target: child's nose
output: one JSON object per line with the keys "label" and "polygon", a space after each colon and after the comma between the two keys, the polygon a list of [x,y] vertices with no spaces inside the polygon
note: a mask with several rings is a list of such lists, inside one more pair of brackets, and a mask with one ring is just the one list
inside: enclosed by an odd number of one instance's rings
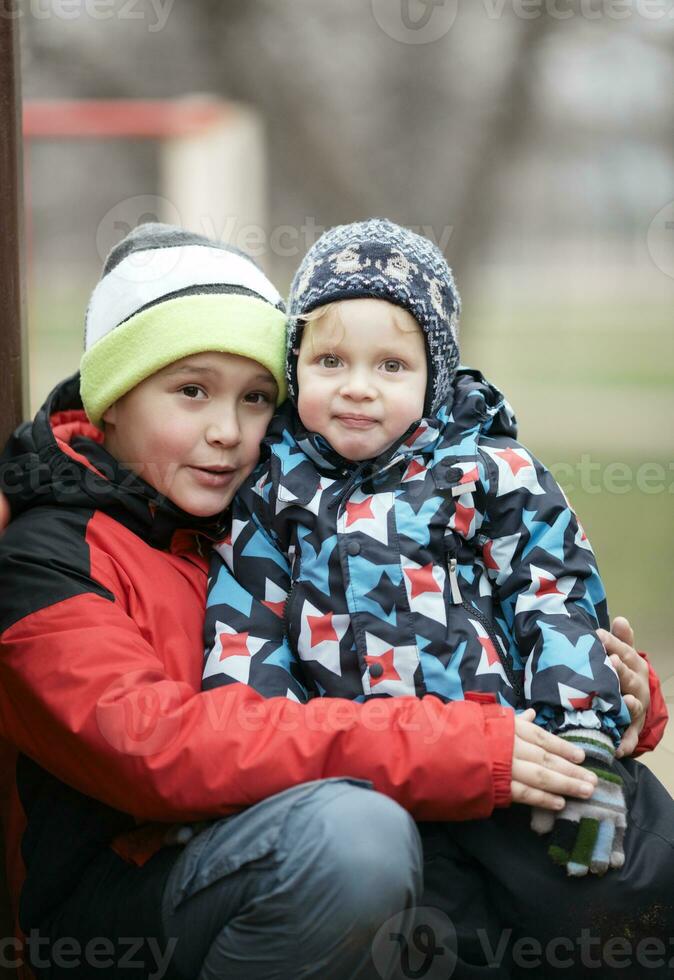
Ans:
{"label": "child's nose", "polygon": [[235,412],[220,412],[218,415],[213,417],[207,426],[205,435],[206,441],[212,444],[219,444],[225,446],[236,446],[240,441],[240,428],[238,419]]}
{"label": "child's nose", "polygon": [[353,399],[371,399],[376,397],[376,390],[368,373],[364,371],[354,371],[349,373],[348,377],[343,382],[340,393],[345,397]]}

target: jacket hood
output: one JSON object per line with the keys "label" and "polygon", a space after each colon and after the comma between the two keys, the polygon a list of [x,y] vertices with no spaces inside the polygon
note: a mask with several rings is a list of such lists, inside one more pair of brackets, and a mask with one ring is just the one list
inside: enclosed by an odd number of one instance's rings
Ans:
{"label": "jacket hood", "polygon": [[[517,422],[513,409],[501,391],[494,385],[485,379],[479,370],[461,366],[458,370],[454,387],[454,399],[451,405],[451,411],[447,420],[448,425],[457,425],[464,429],[472,429],[477,426],[482,435],[497,436],[505,436],[517,439]],[[438,415],[444,413],[442,408]]]}
{"label": "jacket hood", "polygon": [[0,458],[0,488],[7,497],[13,517],[35,505],[58,504],[106,511],[156,547],[167,547],[174,532],[181,529],[197,531],[215,539],[222,537],[227,525],[225,518],[198,518],[181,510],[136,474],[126,469],[103,446],[103,433],[88,421],[80,397],[80,376],[76,374],[54,387],[32,422],[23,423],[10,438]]}

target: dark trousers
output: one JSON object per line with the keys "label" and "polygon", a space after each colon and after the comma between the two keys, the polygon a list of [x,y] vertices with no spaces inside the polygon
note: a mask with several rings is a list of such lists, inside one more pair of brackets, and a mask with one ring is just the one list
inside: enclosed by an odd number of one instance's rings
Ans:
{"label": "dark trousers", "polygon": [[[77,889],[40,932],[39,965],[33,957],[38,978],[46,980],[216,980],[361,980],[391,975],[397,948],[385,942],[375,956],[377,968],[372,965],[371,949],[383,924],[391,919],[402,934],[408,930],[409,909],[418,903],[422,889],[422,850],[416,825],[405,809],[359,780],[330,779],[298,785],[231,817],[213,822],[182,849],[168,848],[141,868],[126,865],[110,851],[99,857]],[[73,940],[69,962],[63,954],[63,939]]]}
{"label": "dark trousers", "polygon": [[[163,851],[143,868],[134,868],[106,852],[41,933],[39,977],[54,980],[132,980],[295,980],[302,977],[335,980],[506,978],[618,978],[644,980],[674,976],[674,801],[647,769],[630,760],[622,766],[629,808],[625,867],[602,878],[569,879],[546,855],[546,841],[529,830],[527,808],[511,807],[484,821],[415,824],[397,804],[354,780],[326,780],[295,787],[234,816],[214,822],[182,849]],[[57,943],[73,939],[81,955],[77,964],[76,955]]]}
{"label": "dark trousers", "polygon": [[569,878],[546,854],[547,840],[529,830],[530,810],[518,805],[499,811],[488,820],[448,824],[419,824],[424,848],[424,905],[441,910],[450,922],[460,957],[452,975],[456,978],[570,978],[645,980],[674,976],[674,801],[650,771],[633,759],[620,764],[628,803],[628,829],[625,842],[626,861],[622,869],[609,871],[604,877]]}

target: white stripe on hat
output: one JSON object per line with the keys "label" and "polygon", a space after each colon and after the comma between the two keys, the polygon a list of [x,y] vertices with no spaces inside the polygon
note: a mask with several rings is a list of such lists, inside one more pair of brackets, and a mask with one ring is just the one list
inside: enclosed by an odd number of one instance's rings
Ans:
{"label": "white stripe on hat", "polygon": [[224,285],[243,288],[253,291],[274,306],[281,302],[281,296],[263,273],[249,259],[228,250],[198,245],[189,245],[152,249],[140,249],[129,254],[99,282],[93,292],[87,313],[85,336],[85,349],[89,350],[94,344],[125,320],[144,307],[182,289],[203,285]]}

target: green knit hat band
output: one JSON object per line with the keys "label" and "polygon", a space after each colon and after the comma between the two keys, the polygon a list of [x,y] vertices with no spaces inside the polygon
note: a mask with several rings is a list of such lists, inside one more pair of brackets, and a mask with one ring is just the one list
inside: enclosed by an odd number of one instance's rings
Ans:
{"label": "green knit hat band", "polygon": [[255,297],[242,295],[217,293],[188,295],[164,301],[138,313],[103,337],[84,353],[81,362],[81,398],[89,419],[100,427],[103,413],[117,400],[141,382],[170,364],[192,354],[214,351],[237,355],[259,362],[272,374],[278,386],[277,405],[286,398],[285,367],[286,316],[282,311]]}

